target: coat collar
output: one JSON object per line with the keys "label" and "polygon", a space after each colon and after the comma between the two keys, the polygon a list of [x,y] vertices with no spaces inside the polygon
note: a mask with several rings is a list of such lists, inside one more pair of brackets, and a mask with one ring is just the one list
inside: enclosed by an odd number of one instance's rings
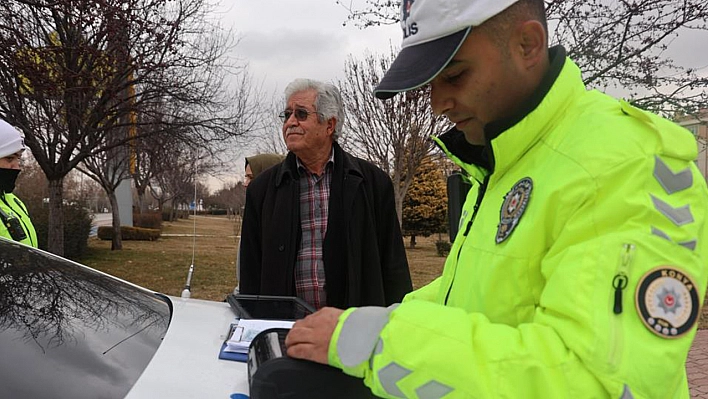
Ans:
{"label": "coat collar", "polygon": [[[353,157],[342,150],[338,143],[334,141],[333,145],[334,161],[334,177],[341,173],[345,175],[355,175],[360,177],[364,177],[362,171],[359,165],[355,162]],[[300,177],[297,171],[297,162],[296,155],[289,151],[284,162],[281,163],[277,172],[275,183],[277,187],[281,185],[285,179],[296,180]]]}

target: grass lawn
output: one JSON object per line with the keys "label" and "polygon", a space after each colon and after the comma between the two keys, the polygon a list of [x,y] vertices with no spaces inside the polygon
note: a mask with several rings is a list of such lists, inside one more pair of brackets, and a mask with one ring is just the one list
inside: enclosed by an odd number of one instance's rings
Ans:
{"label": "grass lawn", "polygon": [[[190,216],[189,220],[181,219],[177,221],[163,224],[163,236],[157,241],[123,241],[123,251],[110,251],[111,243],[94,238],[90,239],[88,252],[80,261],[81,263],[150,289],[171,295],[179,296],[184,287],[194,251],[194,271],[191,283],[192,298],[223,300],[227,294],[232,292],[236,282],[235,262],[238,244],[239,223],[226,217]],[[441,273],[445,258],[437,255],[435,244],[437,235],[426,238],[418,237],[416,249],[407,249],[414,287],[419,287],[431,281]],[[192,238],[195,231],[197,238]]]}
{"label": "grass lawn", "polygon": [[[95,238],[90,239],[87,255],[79,261],[89,266],[150,289],[178,297],[184,287],[194,251],[194,270],[191,286],[192,297],[219,301],[232,291],[236,283],[235,263],[238,244],[239,222],[223,217],[190,216],[189,220],[181,219],[175,222],[163,224],[163,236],[156,242],[140,241],[123,241],[123,251],[110,251],[110,241],[102,241]],[[437,255],[434,242],[439,238],[435,235],[427,238],[418,237],[416,249],[406,248],[414,287],[418,288],[428,283],[441,274],[445,258]],[[708,304],[703,309],[699,328],[708,328]],[[195,231],[198,238],[191,237]]]}
{"label": "grass lawn", "polygon": [[[192,217],[188,220],[183,219],[170,223],[163,223],[163,235],[158,241],[123,241],[123,251],[110,251],[111,242],[93,238],[89,239],[89,249],[86,256],[81,259],[81,263],[150,289],[171,295],[179,296],[185,285],[189,267],[192,263],[194,252],[194,271],[191,283],[192,297],[213,300],[223,300],[233,289],[236,283],[235,263],[238,240],[235,233],[236,223],[224,217]],[[196,240],[191,236],[196,231]]]}

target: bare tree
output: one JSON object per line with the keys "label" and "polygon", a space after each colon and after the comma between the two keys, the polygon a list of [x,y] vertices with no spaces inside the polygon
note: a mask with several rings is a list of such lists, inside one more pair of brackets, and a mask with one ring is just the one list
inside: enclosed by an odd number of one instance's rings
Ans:
{"label": "bare tree", "polygon": [[233,182],[225,185],[225,186],[218,190],[205,201],[206,205],[211,206],[215,206],[222,209],[226,209],[229,219],[233,216],[240,215],[243,207],[245,204],[245,194],[246,188],[244,187],[242,182]]}
{"label": "bare tree", "polygon": [[101,186],[108,197],[111,205],[113,226],[112,244],[111,250],[122,250],[122,240],[119,207],[116,191],[121,182],[129,177],[129,169],[130,155],[127,146],[120,146],[93,155],[85,159],[76,167],[83,173],[95,181]]}
{"label": "bare tree", "polygon": [[[551,42],[563,44],[569,55],[582,68],[584,80],[589,87],[604,89],[613,88],[627,93],[626,97],[639,107],[668,116],[678,111],[693,115],[708,102],[708,72],[677,64],[668,55],[679,34],[691,31],[708,31],[708,2],[701,0],[689,0],[683,1],[661,0],[612,1],[604,0],[546,0]],[[336,1],[351,12],[347,20],[361,27],[398,23],[400,16],[400,1],[368,0],[363,8],[352,8],[350,1]]]}
{"label": "bare tree", "polygon": [[144,124],[144,129],[155,129],[150,133],[137,138],[129,143],[130,153],[130,171],[138,198],[138,209],[141,214],[145,209],[145,195],[149,187],[156,183],[155,179],[163,173],[169,173],[170,169],[181,166],[172,164],[180,154],[193,153],[200,153],[208,162],[201,162],[202,173],[214,170],[220,165],[219,155],[226,151],[228,145],[210,145],[194,138],[198,136],[198,133],[182,131],[196,128],[170,123],[170,117],[158,113],[153,124]]}
{"label": "bare tree", "polygon": [[161,210],[166,202],[170,201],[172,205],[170,217],[171,220],[175,218],[177,209],[180,205],[189,204],[190,200],[193,196],[195,189],[196,179],[208,168],[207,157],[199,158],[199,154],[195,150],[173,142],[171,147],[164,149],[165,155],[162,159],[170,166],[162,169],[159,173],[155,174],[150,184],[150,191],[154,198],[157,199]]}
{"label": "bare tree", "polygon": [[249,149],[253,154],[270,153],[286,154],[288,152],[287,147],[283,139],[282,132],[283,123],[278,116],[285,109],[285,100],[282,94],[278,94],[274,93],[267,104],[264,104],[264,111],[261,115],[258,126],[258,131],[251,136],[255,139]]}
{"label": "bare tree", "polygon": [[434,116],[430,107],[427,88],[407,92],[384,102],[374,99],[373,90],[394,58],[392,54],[381,56],[366,54],[362,60],[356,60],[350,57],[345,66],[345,80],[338,82],[347,112],[346,128],[347,148],[352,152],[376,164],[391,177],[394,184],[394,194],[399,223],[402,219],[402,206],[404,198],[423,159],[430,154],[433,148],[433,143],[430,137],[441,133],[450,126],[443,118]]}
{"label": "bare tree", "polygon": [[166,144],[169,140],[168,134],[155,134],[135,141],[133,158],[134,168],[131,172],[133,180],[133,184],[136,190],[138,200],[137,209],[140,214],[144,213],[147,207],[146,194],[153,178],[166,168],[172,167],[163,160],[167,157]]}
{"label": "bare tree", "polygon": [[[178,129],[192,136],[183,138],[203,146],[241,134],[251,126],[248,116],[249,104],[242,96],[244,92],[224,90],[224,76],[228,73],[239,73],[240,69],[223,64],[226,55],[235,43],[229,32],[224,32],[207,18],[211,6],[207,0],[179,0],[168,2],[161,0],[41,0],[30,1],[5,0],[0,5],[0,116],[23,131],[27,144],[48,179],[50,204],[49,250],[61,255],[63,246],[62,186],[66,174],[87,158],[155,132]],[[154,125],[156,120],[169,120],[169,124]],[[158,107],[167,103],[173,106]]]}

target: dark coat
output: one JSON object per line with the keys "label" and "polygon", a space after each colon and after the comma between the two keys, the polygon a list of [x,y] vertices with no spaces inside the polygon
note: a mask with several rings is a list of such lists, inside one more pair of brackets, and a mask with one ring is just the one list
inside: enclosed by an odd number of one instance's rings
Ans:
{"label": "dark coat", "polygon": [[[341,308],[370,305],[387,306],[401,301],[404,295],[413,290],[403,242],[395,209],[393,187],[390,178],[376,166],[345,153],[335,142],[334,147],[334,167],[330,191],[328,222],[323,248],[327,305]],[[296,296],[294,270],[301,234],[299,211],[299,183],[295,153],[289,153],[284,163],[265,171],[251,182],[247,189],[240,250],[240,294],[250,294]]]}

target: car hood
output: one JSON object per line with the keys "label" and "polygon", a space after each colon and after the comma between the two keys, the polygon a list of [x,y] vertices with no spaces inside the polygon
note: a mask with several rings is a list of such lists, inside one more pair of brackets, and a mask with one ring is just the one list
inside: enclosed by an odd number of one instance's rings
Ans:
{"label": "car hood", "polygon": [[228,398],[231,394],[238,393],[248,394],[247,363],[218,359],[221,346],[226,339],[230,324],[235,320],[234,314],[227,303],[171,297],[173,312],[169,328],[160,346],[147,367],[126,397],[130,399],[164,397],[175,398]]}

